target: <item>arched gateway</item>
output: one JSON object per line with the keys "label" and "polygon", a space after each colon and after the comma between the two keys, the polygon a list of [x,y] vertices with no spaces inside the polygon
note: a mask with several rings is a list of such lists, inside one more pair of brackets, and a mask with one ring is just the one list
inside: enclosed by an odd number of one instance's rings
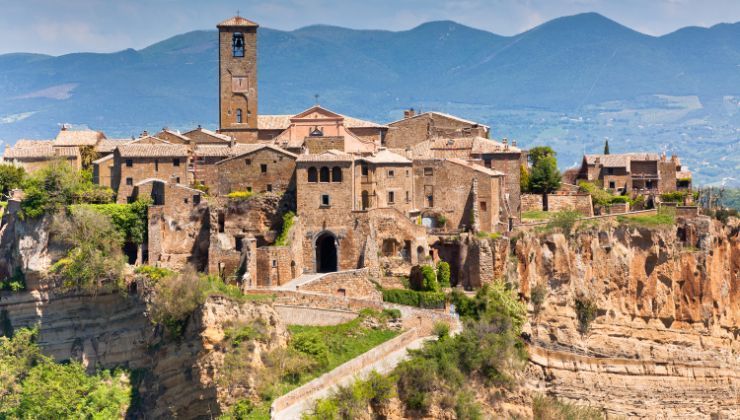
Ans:
{"label": "arched gateway", "polygon": [[315,245],[316,267],[316,271],[319,273],[326,273],[338,271],[338,256],[336,238],[331,232],[323,232],[316,240]]}

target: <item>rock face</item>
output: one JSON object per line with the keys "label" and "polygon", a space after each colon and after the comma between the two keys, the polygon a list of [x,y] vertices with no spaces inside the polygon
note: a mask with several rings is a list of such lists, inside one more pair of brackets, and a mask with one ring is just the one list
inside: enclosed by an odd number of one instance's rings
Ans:
{"label": "rock face", "polygon": [[[728,227],[706,218],[679,220],[678,226],[655,229],[621,226],[581,232],[568,239],[560,233],[541,237],[526,235],[516,242],[519,287],[523,295],[528,296],[535,285],[546,284],[547,294],[541,311],[531,319],[531,332],[529,388],[583,404],[604,407],[608,414],[631,417],[660,418],[740,418],[740,246],[737,218]],[[598,309],[596,318],[584,334],[579,332],[575,306],[576,299],[593,301]]]}

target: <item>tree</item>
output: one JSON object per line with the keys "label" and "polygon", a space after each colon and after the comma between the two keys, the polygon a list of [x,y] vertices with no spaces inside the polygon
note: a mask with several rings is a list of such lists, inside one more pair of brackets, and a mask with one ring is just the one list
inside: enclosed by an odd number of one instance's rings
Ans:
{"label": "tree", "polygon": [[450,279],[451,275],[449,263],[443,261],[439,261],[437,265],[437,279],[441,287],[450,287]]}
{"label": "tree", "polygon": [[608,139],[605,139],[604,152],[605,155],[609,155],[610,153]]}
{"label": "tree", "polygon": [[529,171],[526,165],[522,164],[521,166],[520,164],[520,189],[522,193],[529,192],[530,188],[530,176]]}
{"label": "tree", "polygon": [[538,146],[530,149],[528,152],[529,161],[532,166],[534,166],[542,159],[546,157],[551,157],[555,158],[556,153],[551,147],[547,146]]}
{"label": "tree", "polygon": [[530,178],[530,188],[532,192],[538,193],[543,195],[543,207],[546,211],[548,209],[547,202],[547,194],[555,191],[560,187],[561,181],[561,176],[557,168],[557,162],[554,156],[545,156],[540,158],[532,167]]}
{"label": "tree", "polygon": [[26,173],[23,167],[7,164],[0,164],[0,194],[7,196],[12,189],[19,188],[21,185]]}

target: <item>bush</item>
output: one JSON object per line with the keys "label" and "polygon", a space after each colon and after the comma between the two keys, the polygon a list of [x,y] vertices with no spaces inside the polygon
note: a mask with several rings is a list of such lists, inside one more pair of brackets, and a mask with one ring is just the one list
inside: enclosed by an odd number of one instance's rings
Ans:
{"label": "bush", "polygon": [[631,205],[632,201],[629,197],[625,196],[613,196],[610,201],[610,204],[620,204],[627,203]]}
{"label": "bush", "polygon": [[446,216],[442,215],[438,215],[436,218],[437,224],[438,226],[443,227],[446,225],[447,221],[447,220]]}
{"label": "bush", "polygon": [[244,200],[248,199],[254,195],[252,192],[248,191],[234,191],[227,194],[227,198],[228,198],[236,200]]}
{"label": "bush", "polygon": [[443,261],[439,261],[437,265],[437,278],[440,286],[445,288],[450,287],[450,278],[451,276],[449,263]]}
{"label": "bush", "polygon": [[456,397],[455,411],[457,420],[478,420],[483,418],[479,404],[475,400],[473,393],[469,391],[460,391]]}
{"label": "bush", "polygon": [[373,370],[366,380],[358,380],[348,386],[341,386],[328,397],[315,402],[311,413],[304,414],[302,418],[306,420],[350,419],[361,418],[366,414],[368,406],[380,407],[386,404],[395,394],[395,385],[392,378],[382,376]]}
{"label": "bush", "polygon": [[0,195],[7,197],[11,190],[16,189],[21,187],[22,183],[26,176],[26,173],[23,167],[10,164],[0,164]]}
{"label": "bush", "polygon": [[135,268],[134,272],[143,276],[147,278],[152,281],[156,282],[164,278],[175,274],[176,273],[166,268],[160,267],[145,265]]}
{"label": "bush", "polygon": [[391,309],[383,309],[382,312],[382,316],[389,318],[394,321],[397,320],[401,319],[402,315],[401,311],[398,309],[393,308]]}
{"label": "bush", "polygon": [[593,183],[584,181],[578,181],[579,191],[590,194],[592,199],[592,204],[596,207],[605,207],[611,204],[614,196],[607,191],[603,189],[599,186]]}
{"label": "bush", "polygon": [[315,333],[311,332],[303,332],[294,335],[291,340],[290,346],[295,350],[309,356],[316,361],[321,367],[329,365],[329,350],[322,337]]}
{"label": "bush", "polygon": [[130,204],[118,204],[114,203],[106,204],[87,204],[72,207],[84,207],[105,215],[109,217],[123,239],[127,242],[138,244],[142,244],[147,238],[147,217],[148,207],[151,203],[150,200],[139,200]]}
{"label": "bush", "polygon": [[167,276],[162,278],[154,284],[150,307],[152,321],[165,326],[172,338],[182,337],[188,317],[197,307],[204,303],[206,296],[204,285],[196,272],[190,268],[175,276]]}
{"label": "bush", "polygon": [[68,215],[60,213],[55,216],[52,225],[52,233],[63,243],[70,247],[67,255],[52,265],[50,272],[59,276],[63,283],[63,290],[83,290],[89,292],[95,292],[106,284],[113,287],[122,289],[122,275],[125,264],[125,260],[121,250],[122,241],[120,235],[114,227],[108,217],[86,208],[75,208]]}
{"label": "bush", "polygon": [[546,397],[541,395],[537,395],[533,397],[532,408],[534,418],[542,420],[558,420],[562,419],[575,420],[600,420],[605,418],[601,411],[597,409],[589,407],[584,407],[569,403],[559,401],[553,398]]}
{"label": "bush", "polygon": [[5,290],[13,292],[17,292],[22,291],[26,289],[25,276],[20,268],[17,268],[15,272],[11,277],[4,280],[0,280],[0,290]]}
{"label": "bush", "polygon": [[551,229],[556,228],[561,230],[566,237],[569,237],[572,231],[575,224],[581,217],[580,213],[573,211],[564,211],[555,213],[548,223],[546,227],[547,229]]}
{"label": "bush", "polygon": [[662,202],[671,202],[675,203],[682,204],[687,197],[688,193],[684,191],[677,191],[673,192],[664,193],[660,194],[660,198]]}
{"label": "bush", "polygon": [[425,292],[412,290],[398,289],[383,289],[383,301],[387,302],[430,309],[438,309],[443,308],[446,300],[445,294],[441,292]]}
{"label": "bush", "polygon": [[547,295],[547,288],[544,283],[540,283],[533,287],[530,293],[530,299],[533,305],[533,311],[535,316],[538,316],[542,308],[544,302]]}
{"label": "bush", "polygon": [[283,215],[282,220],[283,221],[280,235],[276,238],[275,245],[278,246],[284,246],[288,245],[288,234],[294,223],[295,213],[291,211],[289,211]]}
{"label": "bush", "polygon": [[575,300],[575,306],[576,314],[579,325],[579,332],[584,335],[589,329],[592,322],[596,319],[598,310],[597,305],[589,299],[585,298],[580,298]]}
{"label": "bush", "polygon": [[436,336],[437,336],[437,338],[441,340],[446,338],[449,337],[450,330],[450,326],[447,323],[443,322],[436,322],[433,327],[432,334]]}
{"label": "bush", "polygon": [[436,273],[433,267],[429,265],[422,266],[423,284],[423,291],[438,291],[440,287],[436,277]]}

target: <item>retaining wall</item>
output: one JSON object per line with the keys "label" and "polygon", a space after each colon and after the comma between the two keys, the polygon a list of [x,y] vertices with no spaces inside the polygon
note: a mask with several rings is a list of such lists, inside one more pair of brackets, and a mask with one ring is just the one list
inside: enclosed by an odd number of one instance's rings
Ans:
{"label": "retaining wall", "polygon": [[292,306],[277,304],[272,305],[285,324],[292,325],[300,325],[321,326],[336,325],[348,322],[354,319],[358,316],[357,312],[347,311],[348,310],[326,309]]}

